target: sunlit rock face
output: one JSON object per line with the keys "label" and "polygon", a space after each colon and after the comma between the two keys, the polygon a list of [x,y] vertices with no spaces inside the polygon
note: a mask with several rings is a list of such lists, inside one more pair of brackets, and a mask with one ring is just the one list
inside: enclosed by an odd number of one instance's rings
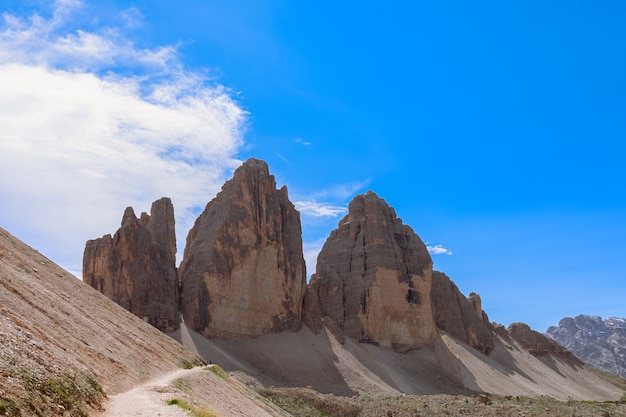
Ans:
{"label": "sunlit rock face", "polygon": [[415,232],[397,217],[394,209],[372,192],[353,198],[349,206],[349,213],[339,222],[339,227],[330,234],[318,257],[316,273],[312,278],[310,286],[317,292],[322,316],[335,322],[349,338],[363,342],[369,342],[402,350],[421,345],[430,341],[435,337],[436,331],[430,295],[432,279],[432,260],[425,245]]}
{"label": "sunlit rock face", "polygon": [[120,228],[114,236],[108,235],[86,242],[83,260],[83,280],[125,308],[166,333],[176,330],[179,326],[178,301],[178,281],[176,265],[176,246],[174,213],[171,199],[163,197],[152,204],[150,215],[143,212],[138,220],[131,206],[125,209]]}
{"label": "sunlit rock face", "polygon": [[446,274],[438,271],[433,271],[431,294],[434,311],[436,326],[458,340],[486,354],[490,353],[494,347],[493,333],[487,316],[482,309],[481,300],[479,294],[473,293],[467,298],[460,292],[458,288]]}
{"label": "sunlit rock face", "polygon": [[270,174],[266,162],[251,158],[235,171],[233,178],[224,184],[221,191],[206,207],[189,233],[180,269],[181,285],[181,309],[185,322],[206,337],[231,338],[260,335],[287,330],[295,330],[300,327],[303,301],[306,289],[306,269],[303,256],[300,217],[293,204],[289,201],[286,186],[277,191],[274,177]]}

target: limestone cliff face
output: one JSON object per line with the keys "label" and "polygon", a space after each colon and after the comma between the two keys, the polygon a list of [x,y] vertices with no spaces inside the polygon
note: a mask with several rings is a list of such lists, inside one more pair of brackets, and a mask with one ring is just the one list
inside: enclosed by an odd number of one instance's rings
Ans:
{"label": "limestone cliff face", "polygon": [[331,233],[318,257],[316,273],[309,286],[317,291],[322,316],[330,319],[338,325],[349,338],[364,342],[371,342],[401,350],[426,343],[435,337],[436,331],[430,295],[432,276],[432,261],[425,245],[409,226],[405,226],[388,204],[371,191],[366,194],[355,197],[349,205],[349,212],[340,222],[338,228]]}
{"label": "limestone cliff face", "polygon": [[467,299],[445,273],[433,271],[431,294],[435,319],[437,327],[458,340],[469,345],[486,354],[490,353],[494,347],[493,335],[487,316],[483,311],[480,296],[472,292]]}
{"label": "limestone cliff face", "polygon": [[109,235],[87,242],[83,258],[83,280],[125,308],[166,333],[175,330],[179,327],[178,300],[178,281],[175,258],[176,254],[175,228],[173,207],[170,198],[163,198],[152,203],[150,216],[143,212],[138,220],[131,206],[125,210],[120,228],[113,237]]}
{"label": "limestone cliff face", "polygon": [[300,327],[302,306],[306,288],[306,269],[303,256],[300,217],[289,199],[286,186],[277,191],[274,177],[270,174],[266,162],[251,158],[235,171],[233,178],[224,185],[221,191],[206,207],[189,233],[180,269],[181,287],[181,309],[186,323],[206,337],[234,338],[244,336],[256,336],[286,330],[295,330]]}

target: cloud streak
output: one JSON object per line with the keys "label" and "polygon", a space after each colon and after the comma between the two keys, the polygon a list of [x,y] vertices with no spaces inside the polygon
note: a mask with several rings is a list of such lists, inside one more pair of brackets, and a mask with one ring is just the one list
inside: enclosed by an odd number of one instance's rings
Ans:
{"label": "cloud streak", "polygon": [[138,211],[147,211],[152,201],[163,196],[170,196],[175,204],[179,249],[199,210],[219,189],[233,168],[240,163],[234,158],[242,144],[246,114],[233,98],[233,93],[221,85],[209,82],[203,73],[185,70],[173,46],[161,46],[151,49],[136,48],[124,35],[120,28],[102,27],[92,30],[83,29],[67,30],[70,18],[83,5],[81,1],[56,1],[51,18],[34,15],[24,17],[4,13],[0,33],[0,124],[3,135],[0,145],[0,174],[5,180],[0,183],[3,204],[0,208],[1,225],[36,247],[54,248],[48,256],[79,276],[83,248],[86,240],[115,231],[125,207],[131,205]]}
{"label": "cloud streak", "polygon": [[338,206],[327,203],[319,203],[313,200],[311,201],[296,201],[294,204],[297,210],[301,212],[303,215],[307,215],[315,217],[337,217],[348,212],[346,207]]}

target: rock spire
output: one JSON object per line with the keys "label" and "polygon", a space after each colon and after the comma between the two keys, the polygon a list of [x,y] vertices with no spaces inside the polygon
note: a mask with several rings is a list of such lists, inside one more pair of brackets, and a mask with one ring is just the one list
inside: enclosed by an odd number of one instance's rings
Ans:
{"label": "rock spire", "polygon": [[275,180],[264,161],[251,158],[235,171],[233,178],[224,184],[220,193],[208,204],[188,234],[183,261],[180,266],[181,290],[181,309],[186,323],[206,337],[230,338],[262,335],[278,331],[298,329],[301,323],[301,313],[306,287],[306,269],[303,256],[300,217],[293,204],[289,201],[286,187],[277,190]]}
{"label": "rock spire", "polygon": [[165,332],[175,331],[179,325],[178,302],[178,280],[176,266],[176,252],[175,225],[173,207],[170,199],[165,197],[153,202],[150,214],[143,213],[137,218],[132,207],[128,207],[124,212],[120,228],[113,237],[109,234],[86,243],[83,259],[83,280],[134,314]]}
{"label": "rock spire", "polygon": [[432,260],[425,245],[416,233],[396,216],[395,210],[373,192],[353,198],[348,213],[340,222],[337,229],[331,232],[318,257],[316,273],[312,278],[310,287],[318,295],[322,316],[335,322],[347,336],[359,341],[379,344],[401,350],[421,345],[434,339],[436,331],[430,294],[432,279]]}

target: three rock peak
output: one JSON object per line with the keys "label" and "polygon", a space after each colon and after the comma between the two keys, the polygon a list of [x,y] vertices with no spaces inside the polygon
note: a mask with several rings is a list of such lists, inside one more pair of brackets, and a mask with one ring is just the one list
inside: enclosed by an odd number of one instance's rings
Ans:
{"label": "three rock peak", "polygon": [[167,197],[154,202],[149,216],[144,213],[138,220],[130,207],[124,212],[121,227],[112,238],[110,234],[87,242],[83,262],[83,280],[132,312],[165,332],[178,328],[181,313],[187,325],[207,337],[228,338],[253,337],[276,332],[297,330],[303,323],[316,333],[325,326],[357,341],[388,346],[401,351],[428,343],[442,331],[488,354],[493,347],[493,330],[476,294],[467,299],[446,275],[433,270],[433,262],[425,245],[416,233],[396,216],[395,210],[373,192],[356,196],[349,204],[348,212],[328,238],[319,255],[315,271],[308,285],[302,246],[300,215],[288,198],[286,186],[278,190],[266,162],[251,158],[234,171],[233,179],[226,182],[215,198],[208,203],[188,234],[181,268],[175,268],[175,243],[173,205]]}

